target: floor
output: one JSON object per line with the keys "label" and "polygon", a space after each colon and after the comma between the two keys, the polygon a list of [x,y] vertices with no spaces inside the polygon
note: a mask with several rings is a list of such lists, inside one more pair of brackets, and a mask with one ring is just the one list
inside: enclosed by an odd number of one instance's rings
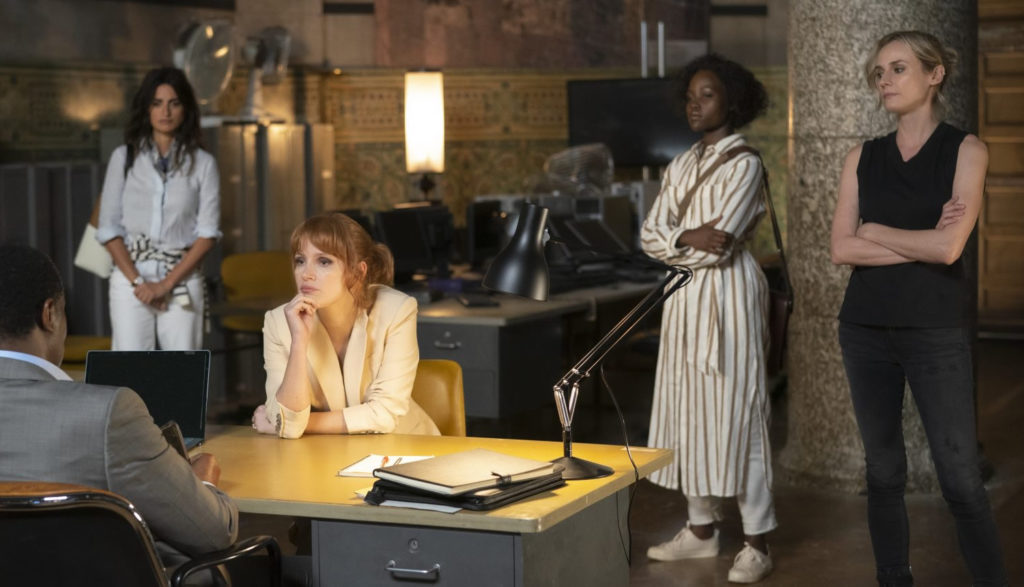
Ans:
{"label": "floor", "polygon": [[[874,566],[866,525],[865,496],[776,484],[775,495],[779,527],[769,538],[776,570],[760,584],[766,586],[862,586],[874,584]],[[995,471],[987,484],[1006,556],[1011,585],[1024,584],[1024,443],[1019,434],[1024,428],[1024,379],[1016,369],[1024,356],[1024,340],[982,340],[979,344],[979,409],[980,435],[985,457]],[[677,587],[728,585],[725,578],[733,557],[743,545],[739,519],[734,503],[725,505],[726,520],[720,526],[722,550],[718,558],[668,563],[647,561],[646,547],[671,538],[685,522],[685,504],[680,495],[642,481],[636,488],[630,519],[632,541],[630,585]],[[952,520],[940,495],[912,495],[907,498],[912,533],[911,558],[917,585],[941,587],[971,584],[959,553]],[[647,353],[629,353],[612,362],[607,374],[609,383],[617,391],[631,444],[645,443],[650,393],[629,393],[625,390],[650,389],[653,378],[653,361]],[[622,428],[607,396],[595,400],[596,394],[584,395],[576,417],[576,441],[622,443]],[[510,429],[527,438],[558,439],[557,419],[553,409],[496,425],[485,421],[469,421],[470,435],[502,435]],[[274,533],[287,546],[287,524],[267,516],[243,516],[242,533]],[[773,396],[773,438],[783,437],[786,413],[785,388]],[[783,447],[774,444],[775,453]]]}

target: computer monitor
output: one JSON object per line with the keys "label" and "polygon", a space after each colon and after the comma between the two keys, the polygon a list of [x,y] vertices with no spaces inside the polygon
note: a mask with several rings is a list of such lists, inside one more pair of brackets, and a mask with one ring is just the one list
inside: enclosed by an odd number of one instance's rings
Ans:
{"label": "computer monitor", "polygon": [[629,253],[629,248],[609,227],[606,223],[599,219],[579,219],[568,221],[567,225],[570,230],[590,248],[602,253],[617,254],[624,254]]}
{"label": "computer monitor", "polygon": [[356,208],[350,209],[342,209],[332,210],[332,212],[343,214],[354,220],[365,230],[371,235],[374,235],[374,228],[369,216],[363,212],[363,210]]}
{"label": "computer monitor", "polygon": [[508,214],[502,210],[502,202],[497,200],[476,200],[469,204],[466,211],[467,259],[472,267],[477,269],[485,267],[500,251],[508,241],[507,225],[509,218]]}
{"label": "computer monitor", "polygon": [[395,281],[398,285],[411,281],[414,275],[418,273],[444,277],[448,275],[448,261],[454,238],[454,229],[452,216],[446,206],[424,206],[402,208],[376,212],[375,219],[378,239],[389,247],[395,260]]}
{"label": "computer monitor", "polygon": [[573,80],[567,82],[569,129],[569,146],[601,142],[610,148],[615,167],[659,166],[668,164],[675,156],[689,148],[700,136],[690,130],[674,96],[676,86],[673,80],[668,78]]}

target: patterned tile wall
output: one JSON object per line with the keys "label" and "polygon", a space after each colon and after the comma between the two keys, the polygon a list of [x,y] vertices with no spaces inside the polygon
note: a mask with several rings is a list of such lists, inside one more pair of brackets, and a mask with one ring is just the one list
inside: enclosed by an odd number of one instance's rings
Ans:
{"label": "patterned tile wall", "polygon": [[[590,69],[553,72],[537,70],[466,70],[446,71],[446,172],[438,178],[438,191],[461,225],[466,205],[475,195],[526,192],[548,156],[567,147],[566,80],[583,78],[629,76],[632,72],[616,69]],[[403,71],[375,69],[346,71],[340,75],[299,70],[281,84],[264,86],[264,107],[289,121],[325,122],[334,125],[336,206],[379,209],[407,199],[415,193],[414,180],[404,172],[403,117]],[[143,67],[112,69],[0,67],[0,162],[98,159],[98,129],[123,124],[126,106],[147,68]],[[773,192],[784,226],[787,167],[787,80],[785,68],[768,68],[755,71],[768,88],[773,103],[767,115],[744,131],[752,143],[762,151],[771,174]],[[244,102],[247,81],[243,72],[237,72],[218,102],[218,112],[236,113]],[[763,222],[752,248],[759,253],[773,251],[769,222]],[[636,170],[617,170],[620,179],[635,179]]]}

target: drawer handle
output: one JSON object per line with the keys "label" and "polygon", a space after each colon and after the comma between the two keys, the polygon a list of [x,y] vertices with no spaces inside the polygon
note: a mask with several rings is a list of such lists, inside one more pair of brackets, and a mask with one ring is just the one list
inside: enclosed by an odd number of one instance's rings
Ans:
{"label": "drawer handle", "polygon": [[440,340],[434,340],[433,344],[435,348],[445,350],[457,350],[462,346],[460,341],[445,342]]}
{"label": "drawer handle", "polygon": [[414,569],[396,568],[397,563],[393,560],[389,560],[385,568],[396,578],[423,581],[430,581],[434,582],[438,581],[441,567],[439,563],[435,563],[430,569]]}

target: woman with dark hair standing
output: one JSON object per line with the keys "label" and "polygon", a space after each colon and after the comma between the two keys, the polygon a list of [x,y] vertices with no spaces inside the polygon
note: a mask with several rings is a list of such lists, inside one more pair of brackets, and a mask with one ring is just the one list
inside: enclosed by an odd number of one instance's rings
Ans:
{"label": "woman with dark hair standing", "polygon": [[132,102],[124,144],[112,151],[103,186],[97,239],[110,252],[116,267],[110,277],[110,306],[113,350],[151,350],[157,347],[167,350],[191,350],[201,348],[204,301],[203,281],[197,267],[219,237],[219,175],[214,157],[201,148],[200,112],[191,87],[182,71],[168,67],[148,71]]}
{"label": "woman with dark hair standing", "polygon": [[913,584],[909,558],[909,527],[904,495],[908,470],[901,422],[905,386],[908,382],[924,426],[941,489],[956,522],[960,547],[976,586],[1006,586],[1007,582],[997,530],[978,466],[972,363],[967,325],[969,284],[961,255],[980,211],[988,159],[987,148],[978,138],[941,121],[944,108],[943,90],[956,65],[957,55],[929,33],[902,30],[882,37],[864,67],[868,87],[878,95],[879,104],[896,118],[896,131],[854,147],[843,165],[831,235],[832,263],[853,267],[839,316],[839,340],[856,418],[865,449],[868,496],[868,522],[880,586],[908,586]]}
{"label": "woman with dark hair standing", "polygon": [[416,330],[417,300],[392,288],[394,269],[392,254],[384,244],[376,243],[358,223],[342,213],[324,213],[308,219],[295,229],[290,241],[297,294],[290,302],[266,313],[263,331],[267,402],[256,409],[251,422],[258,432],[296,439],[304,434],[359,434],[370,433],[439,434],[437,426],[411,396],[419,358]]}
{"label": "woman with dark hair standing", "polygon": [[671,297],[664,307],[649,438],[649,446],[675,450],[674,462],[651,475],[652,482],[670,489],[680,489],[687,499],[689,522],[672,540],[649,548],[649,559],[670,561],[719,555],[719,498],[736,496],[746,541],[728,574],[729,582],[757,583],[773,569],[764,534],[776,527],[772,494],[765,364],[767,295],[767,281],[755,258],[743,247],[764,212],[761,160],[734,130],[747,125],[767,108],[765,87],[743,66],[712,54],[689,63],[680,74],[686,115],[691,129],[703,136],[692,148],[676,157],[666,170],[661,191],[641,229],[644,252],[667,263],[685,265],[694,270],[692,282]]}

